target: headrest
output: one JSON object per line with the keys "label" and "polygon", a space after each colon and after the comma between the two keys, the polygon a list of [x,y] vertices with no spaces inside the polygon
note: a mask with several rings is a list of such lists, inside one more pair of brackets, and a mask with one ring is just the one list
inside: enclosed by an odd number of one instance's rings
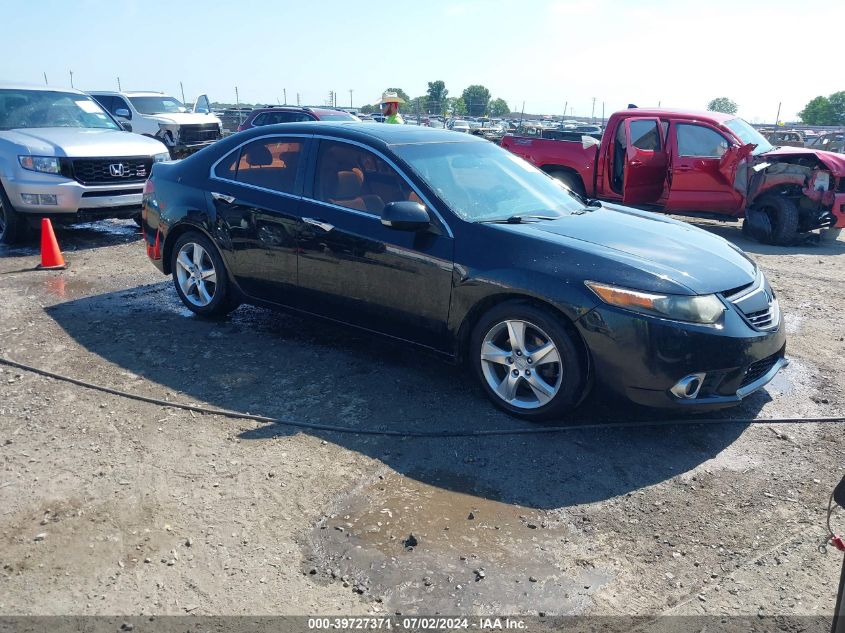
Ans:
{"label": "headrest", "polygon": [[342,171],[337,173],[337,178],[334,198],[339,199],[350,199],[360,197],[362,189],[362,178],[359,172],[353,171]]}
{"label": "headrest", "polygon": [[272,164],[273,160],[271,152],[265,145],[255,144],[247,148],[245,155],[246,162],[251,166],[267,166]]}

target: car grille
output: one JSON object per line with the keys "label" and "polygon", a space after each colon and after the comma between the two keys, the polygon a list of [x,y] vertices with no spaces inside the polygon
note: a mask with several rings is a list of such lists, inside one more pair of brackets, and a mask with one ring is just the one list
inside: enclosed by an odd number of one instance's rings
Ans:
{"label": "car grille", "polygon": [[216,140],[220,137],[219,126],[215,123],[210,124],[206,124],[184,125],[180,126],[179,134],[179,138],[182,143],[197,143]]}
{"label": "car grille", "polygon": [[761,273],[752,284],[730,290],[722,293],[728,301],[734,305],[750,326],[759,331],[767,331],[776,330],[780,321],[780,312],[778,302],[773,291]]}
{"label": "car grille", "polygon": [[740,385],[740,388],[748,385],[763,377],[773,367],[780,357],[780,353],[779,353],[753,363],[749,366],[743,379]]}
{"label": "car grille", "polygon": [[152,157],[141,157],[131,158],[122,157],[118,158],[90,159],[71,159],[71,177],[85,185],[105,184],[110,185],[128,183],[144,182],[148,177],[153,161]]}

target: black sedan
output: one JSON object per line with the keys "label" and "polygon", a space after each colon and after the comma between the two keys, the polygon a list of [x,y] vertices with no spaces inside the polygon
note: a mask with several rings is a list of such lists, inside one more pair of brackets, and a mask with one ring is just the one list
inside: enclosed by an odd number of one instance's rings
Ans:
{"label": "black sedan", "polygon": [[511,414],[533,419],[558,416],[577,405],[592,388],[619,394],[644,405],[701,409],[731,406],[770,381],[785,363],[785,336],[774,292],[757,266],[730,242],[686,224],[638,210],[582,199],[520,158],[480,138],[448,131],[404,126],[367,126],[316,122],[266,126],[231,136],[182,161],[155,165],[144,193],[143,228],[148,255],[160,271],[173,277],[180,298],[196,315],[221,317],[244,302],[337,321],[426,348],[454,361],[467,361],[494,403]]}

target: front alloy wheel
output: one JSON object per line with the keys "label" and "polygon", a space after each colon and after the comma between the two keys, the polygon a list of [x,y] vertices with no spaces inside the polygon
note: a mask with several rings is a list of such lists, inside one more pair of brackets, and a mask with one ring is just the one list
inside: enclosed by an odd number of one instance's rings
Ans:
{"label": "front alloy wheel", "polygon": [[478,321],[471,336],[471,360],[484,390],[495,404],[512,415],[529,419],[538,420],[562,416],[577,405],[585,395],[586,381],[577,335],[561,315],[548,308],[519,301],[509,301],[493,308]]}
{"label": "front alloy wheel", "polygon": [[540,327],[522,320],[506,320],[495,325],[486,335],[481,347],[480,359],[484,376],[489,386],[504,402],[521,409],[535,409],[549,403],[559,391],[563,377],[560,354],[552,339]]}

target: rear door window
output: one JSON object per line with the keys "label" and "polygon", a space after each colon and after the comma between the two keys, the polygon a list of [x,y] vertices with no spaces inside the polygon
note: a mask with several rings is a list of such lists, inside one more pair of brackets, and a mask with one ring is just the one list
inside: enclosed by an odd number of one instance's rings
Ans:
{"label": "rear door window", "polygon": [[296,112],[267,112],[257,115],[252,124],[258,126],[278,124],[283,123],[309,121],[314,119],[307,114]]}
{"label": "rear door window", "polygon": [[[271,137],[252,141],[241,148],[235,171],[234,180],[241,183],[282,193],[293,194],[297,191],[297,178],[298,168],[303,154],[304,144],[298,139],[288,139],[281,137]],[[228,158],[218,165],[218,170],[223,168],[225,173],[231,173],[231,165]],[[220,176],[232,179],[231,176]],[[217,175],[222,175],[216,171]]]}

